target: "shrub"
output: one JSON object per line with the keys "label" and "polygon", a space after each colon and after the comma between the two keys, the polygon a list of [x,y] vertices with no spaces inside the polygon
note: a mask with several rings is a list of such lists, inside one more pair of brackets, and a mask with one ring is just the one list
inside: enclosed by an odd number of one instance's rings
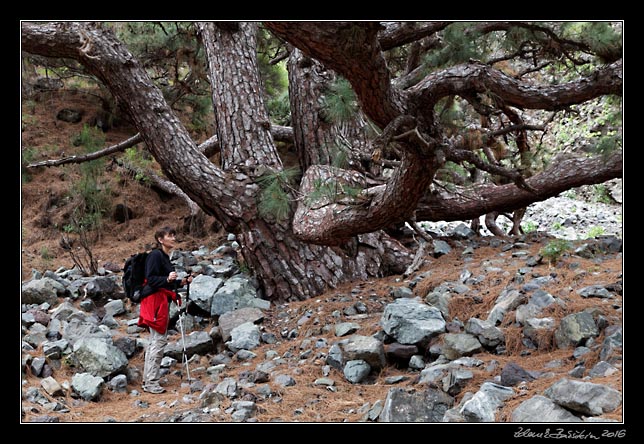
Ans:
{"label": "shrub", "polygon": [[546,258],[551,265],[556,264],[564,253],[570,250],[572,247],[571,243],[567,240],[563,239],[557,239],[551,241],[544,247],[539,252],[542,257]]}
{"label": "shrub", "polygon": [[606,232],[605,231],[604,227],[598,226],[595,226],[591,227],[587,234],[587,238],[595,238],[604,234]]}
{"label": "shrub", "polygon": [[528,234],[536,231],[538,227],[536,223],[532,221],[527,221],[520,225],[524,233]]}

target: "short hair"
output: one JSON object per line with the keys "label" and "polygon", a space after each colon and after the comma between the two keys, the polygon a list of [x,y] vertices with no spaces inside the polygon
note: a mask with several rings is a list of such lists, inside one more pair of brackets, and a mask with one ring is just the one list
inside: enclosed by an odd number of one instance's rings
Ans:
{"label": "short hair", "polygon": [[169,226],[164,226],[156,231],[155,234],[155,242],[159,243],[158,242],[158,239],[172,234],[176,235],[176,230],[173,228]]}

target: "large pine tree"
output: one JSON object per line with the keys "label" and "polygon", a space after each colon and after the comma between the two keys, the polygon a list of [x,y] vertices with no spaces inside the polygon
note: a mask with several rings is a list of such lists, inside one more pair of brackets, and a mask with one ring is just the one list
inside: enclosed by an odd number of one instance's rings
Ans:
{"label": "large pine tree", "polygon": [[[572,187],[622,177],[621,146],[597,156],[571,155],[542,169],[537,162],[545,151],[538,141],[556,113],[607,96],[622,96],[621,31],[618,24],[512,23],[272,22],[210,22],[197,24],[212,98],[216,141],[221,154],[219,164],[211,162],[196,145],[145,67],[106,25],[92,23],[22,23],[22,50],[32,54],[76,60],[109,89],[131,118],[145,144],[169,179],[197,205],[239,236],[245,260],[262,283],[267,299],[282,301],[309,298],[346,281],[402,272],[414,255],[390,235],[406,221],[471,219],[493,211],[514,211]],[[288,54],[291,129],[300,173],[290,174],[275,144],[278,132],[267,111],[257,55],[259,25],[281,39]],[[560,147],[548,147],[549,156]]]}

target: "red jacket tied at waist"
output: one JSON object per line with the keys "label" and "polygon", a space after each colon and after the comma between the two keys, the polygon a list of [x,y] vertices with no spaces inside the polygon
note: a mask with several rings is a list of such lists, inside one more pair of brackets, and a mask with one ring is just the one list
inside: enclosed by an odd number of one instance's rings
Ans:
{"label": "red jacket tied at waist", "polygon": [[169,301],[172,300],[176,302],[180,305],[180,300],[175,292],[160,287],[160,289],[141,300],[140,307],[140,311],[138,323],[139,326],[145,326],[154,330],[162,334],[166,332],[169,320]]}

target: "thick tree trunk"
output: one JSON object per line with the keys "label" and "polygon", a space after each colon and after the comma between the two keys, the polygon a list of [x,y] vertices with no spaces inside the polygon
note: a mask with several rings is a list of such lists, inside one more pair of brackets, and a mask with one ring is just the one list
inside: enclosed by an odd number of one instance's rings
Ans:
{"label": "thick tree trunk", "polygon": [[278,170],[282,169],[282,164],[271,137],[269,117],[262,98],[262,88],[256,61],[256,23],[240,23],[233,27],[219,26],[215,22],[200,23],[200,27],[208,64],[208,71],[214,102],[215,126],[222,155],[222,168],[226,170],[235,169],[247,172],[252,175],[257,173],[252,170],[260,166]]}
{"label": "thick tree trunk", "polygon": [[310,165],[329,164],[333,162],[333,148],[335,141],[331,131],[332,123],[323,119],[319,112],[324,95],[324,90],[334,79],[333,71],[329,71],[312,59],[302,54],[297,48],[293,48],[289,57],[287,66],[289,83],[289,92],[294,142],[298,156],[301,172],[306,171]]}
{"label": "thick tree trunk", "polygon": [[[332,119],[327,108],[328,97],[331,93],[330,88],[337,79],[337,75],[315,60],[305,55],[298,48],[292,48],[288,61],[289,91],[294,141],[299,158],[300,168],[303,173],[312,165],[332,165],[365,172],[361,159],[370,158],[371,153],[366,120],[357,106],[354,114],[337,120]],[[346,160],[344,166],[339,160],[340,155]]]}
{"label": "thick tree trunk", "polygon": [[[224,224],[225,229],[238,233],[244,258],[257,275],[268,299],[279,301],[303,299],[316,295],[343,282],[383,275],[389,270],[404,269],[411,259],[405,248],[391,239],[362,235],[342,247],[308,245],[294,236],[289,223],[269,222],[258,217],[257,200],[260,187],[254,182],[267,166],[277,172],[282,166],[271,138],[256,70],[254,48],[249,43],[254,37],[254,24],[243,24],[231,31],[208,24],[203,28],[206,46],[217,44],[208,50],[210,64],[217,67],[216,76],[211,77],[212,84],[227,83],[213,88],[216,110],[218,139],[221,148],[223,169],[214,165],[200,151],[144,70],[121,43],[108,31],[99,26],[83,23],[53,23],[40,26],[23,24],[23,49],[46,55],[72,58],[80,61],[95,75],[102,80],[114,95],[125,104],[144,142],[169,179],[180,187],[193,201]],[[228,85],[237,85],[238,90],[230,89]]]}
{"label": "thick tree trunk", "polygon": [[[254,215],[240,220],[236,231],[241,245],[243,258],[261,282],[267,299],[279,301],[305,299],[319,294],[343,282],[381,276],[388,270],[405,267],[411,259],[409,252],[401,245],[390,239],[384,234],[360,236],[346,241],[335,247],[308,244],[297,238],[292,231],[290,223],[260,217],[255,203],[250,203],[254,208],[246,213]],[[210,71],[214,102],[218,137],[222,148],[222,169],[241,169],[256,179],[268,169],[277,173],[283,169],[271,137],[258,138],[257,133],[269,136],[270,127],[262,98],[255,53],[255,41],[256,23],[240,23],[237,27],[222,29],[212,22],[200,25]],[[303,102],[295,102],[294,131],[297,150],[304,168],[313,163],[326,163],[332,160],[329,149],[335,135],[333,124],[326,127],[317,120],[318,112],[308,113]],[[246,194],[259,198],[257,189],[249,187]],[[231,91],[227,85],[239,85],[244,91]]]}
{"label": "thick tree trunk", "polygon": [[283,301],[303,300],[320,294],[345,282],[383,276],[394,273],[402,273],[414,258],[403,245],[381,232],[361,235],[342,246],[330,247],[304,243],[295,237],[291,231],[259,219],[249,221],[239,235],[243,257],[252,262],[253,272],[263,284],[264,296],[267,300]]}

